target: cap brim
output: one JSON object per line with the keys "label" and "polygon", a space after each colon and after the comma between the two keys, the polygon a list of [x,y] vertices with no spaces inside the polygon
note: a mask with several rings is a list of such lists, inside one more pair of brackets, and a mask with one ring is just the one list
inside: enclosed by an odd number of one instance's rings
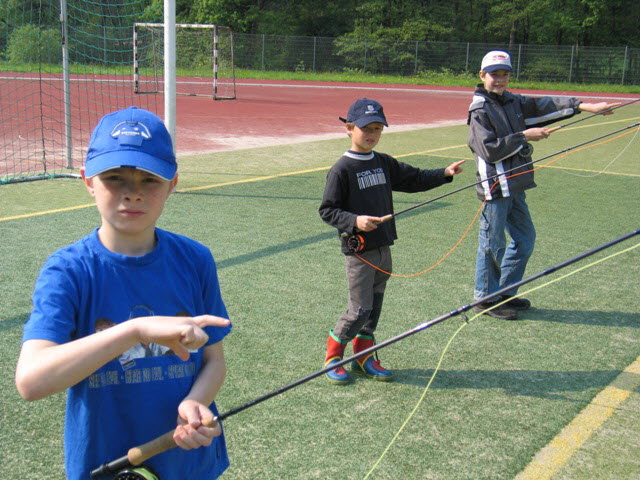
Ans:
{"label": "cap brim", "polygon": [[488,66],[483,68],[483,70],[489,73],[499,70],[505,70],[509,72],[512,72],[512,67],[508,65],[503,65],[499,64],[501,65],[494,65]]}
{"label": "cap brim", "polygon": [[108,152],[93,158],[85,164],[85,176],[89,178],[109,170],[120,168],[136,168],[157,176],[165,180],[170,181],[174,178],[177,170],[177,165],[168,162],[140,151],[120,151],[114,152]]}
{"label": "cap brim", "polygon": [[388,126],[388,125],[385,118],[384,117],[376,116],[365,116],[358,119],[353,122],[356,126],[361,128],[362,127],[366,126],[372,123],[382,123],[383,125]]}

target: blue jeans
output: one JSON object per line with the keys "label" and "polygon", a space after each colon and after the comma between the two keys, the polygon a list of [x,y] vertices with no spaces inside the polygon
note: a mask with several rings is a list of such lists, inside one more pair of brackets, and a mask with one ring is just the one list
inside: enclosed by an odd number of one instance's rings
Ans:
{"label": "blue jeans", "polygon": [[[474,298],[478,300],[499,290],[522,280],[526,266],[534,248],[536,234],[526,201],[525,192],[519,192],[508,197],[496,199],[485,202],[480,220],[479,241],[476,266]],[[510,244],[506,247],[505,229],[511,238]],[[505,293],[512,296],[517,293],[517,287]]]}

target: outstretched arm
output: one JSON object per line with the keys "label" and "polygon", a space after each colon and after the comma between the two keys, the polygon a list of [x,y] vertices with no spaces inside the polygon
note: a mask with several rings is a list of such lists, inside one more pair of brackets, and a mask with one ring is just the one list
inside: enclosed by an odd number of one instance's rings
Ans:
{"label": "outstretched arm", "polygon": [[229,320],[209,315],[204,315],[196,317],[169,317],[157,316],[136,318],[88,336],[63,344],[45,340],[28,340],[23,344],[16,370],[16,385],[21,396],[27,400],[37,400],[61,391],[80,382],[104,365],[138,343],[157,343],[170,347],[183,361],[189,358],[188,350],[200,348],[209,338],[202,328],[208,326],[225,326],[229,324]]}
{"label": "outstretched arm", "polygon": [[611,103],[604,102],[592,103],[583,103],[585,102],[579,104],[578,108],[582,111],[590,112],[590,113],[607,115],[615,113],[611,109],[621,105],[621,102]]}

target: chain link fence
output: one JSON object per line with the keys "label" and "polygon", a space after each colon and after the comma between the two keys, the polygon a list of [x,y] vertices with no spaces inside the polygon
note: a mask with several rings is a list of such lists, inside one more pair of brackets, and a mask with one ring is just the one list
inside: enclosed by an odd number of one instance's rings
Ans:
{"label": "chain link fence", "polygon": [[511,54],[514,69],[513,76],[518,80],[601,84],[640,85],[640,48],[618,47],[603,47],[487,44],[456,42],[402,42],[380,39],[365,39],[268,35],[234,33],[236,68],[269,71],[350,72],[361,72],[407,76],[419,76],[428,72],[443,72],[476,74],[482,58],[487,51],[495,49],[505,50]]}

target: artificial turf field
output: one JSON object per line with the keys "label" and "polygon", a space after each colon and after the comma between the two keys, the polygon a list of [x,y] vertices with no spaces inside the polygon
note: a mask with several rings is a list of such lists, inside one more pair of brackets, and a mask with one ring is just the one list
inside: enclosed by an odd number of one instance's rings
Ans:
{"label": "artificial turf field", "polygon": [[[467,324],[458,316],[380,350],[382,364],[395,371],[395,380],[389,385],[359,378],[347,387],[332,386],[321,377],[226,419],[224,423],[232,465],[223,479],[513,479],[612,382],[621,393],[603,424],[578,423],[585,441],[554,469],[554,479],[640,479],[640,372],[627,372],[623,383],[615,379],[640,356],[640,251],[636,237],[521,288],[535,306],[514,323],[480,316]],[[179,191],[169,199],[159,226],[195,238],[210,247],[217,261],[223,295],[235,327],[225,342],[229,375],[217,401],[222,413],[322,368],[327,333],[346,304],[346,281],[336,233],[321,221],[317,213],[327,170],[349,145],[345,139],[233,151],[180,158]],[[0,479],[63,479],[62,432],[65,394],[26,404],[16,393],[13,378],[23,325],[30,312],[30,294],[39,269],[50,253],[90,232],[100,220],[79,180],[62,179],[0,186],[0,362],[2,366],[0,410]],[[632,128],[620,138],[536,163],[538,188],[528,192],[528,201],[538,233],[536,249],[527,269],[528,277],[640,227],[640,133]],[[390,338],[472,301],[477,224],[463,237],[480,205],[473,187],[397,217],[399,239],[392,248],[395,274],[409,274],[427,270],[462,240],[440,265],[424,274],[390,279],[377,335],[379,340]],[[465,125],[397,133],[385,132],[377,149],[421,168],[443,167],[460,157],[468,160],[465,171],[451,184],[426,193],[394,195],[396,211],[476,181],[467,144]],[[640,121],[640,107],[634,106],[563,129],[535,146],[534,160]]]}

